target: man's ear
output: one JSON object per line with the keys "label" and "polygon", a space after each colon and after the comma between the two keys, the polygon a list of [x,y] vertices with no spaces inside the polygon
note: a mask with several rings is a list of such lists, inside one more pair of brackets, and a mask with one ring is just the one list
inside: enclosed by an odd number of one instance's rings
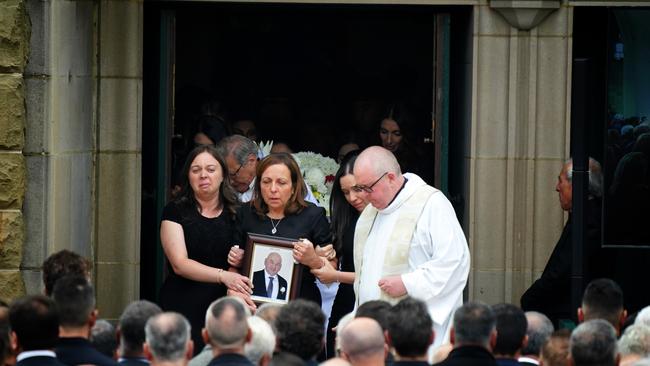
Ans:
{"label": "man's ear", "polygon": [[202,328],[201,333],[202,338],[205,344],[211,344],[210,340],[209,335],[206,328]]}
{"label": "man's ear", "polygon": [[98,317],[99,312],[98,309],[94,309],[90,314],[88,320],[89,329],[90,328],[92,328],[95,324]]}
{"label": "man's ear", "polygon": [[20,350],[20,346],[17,335],[16,335],[15,331],[11,331],[10,334],[10,347],[13,353],[18,354]]}
{"label": "man's ear", "polygon": [[392,340],[392,338],[387,330],[383,332],[385,333],[384,334],[385,344],[389,346],[389,347],[393,347]]}
{"label": "man's ear", "polygon": [[185,353],[186,360],[190,360],[193,358],[194,348],[194,344],[193,340],[189,339],[186,345],[186,355]]}
{"label": "man's ear", "polygon": [[580,323],[584,322],[584,313],[581,306],[577,310],[578,323]]}
{"label": "man's ear", "polygon": [[153,361],[153,354],[152,354],[149,346],[147,342],[143,343],[143,351],[145,356],[149,361]]}
{"label": "man's ear", "polygon": [[252,339],[253,335],[251,328],[249,327],[247,331],[247,333],[245,339],[245,343],[250,343]]}
{"label": "man's ear", "polygon": [[455,329],[452,327],[450,330],[450,344],[454,345],[455,343]]}
{"label": "man's ear", "polygon": [[617,332],[620,333],[617,335],[620,335],[621,331],[619,330],[623,329],[623,326],[627,318],[627,310],[624,309],[621,313],[619,319]]}
{"label": "man's ear", "polygon": [[522,350],[528,345],[529,339],[528,335],[525,335],[522,340],[521,347]]}
{"label": "man's ear", "polygon": [[497,339],[498,333],[496,329],[494,329],[491,333],[489,342],[490,350],[494,350],[495,347],[497,343]]}
{"label": "man's ear", "polygon": [[435,339],[435,332],[432,328],[431,332],[428,342],[429,347],[434,341]]}

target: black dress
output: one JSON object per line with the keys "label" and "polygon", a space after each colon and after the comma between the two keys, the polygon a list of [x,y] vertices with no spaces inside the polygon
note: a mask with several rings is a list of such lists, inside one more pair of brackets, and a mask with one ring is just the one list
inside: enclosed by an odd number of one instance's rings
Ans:
{"label": "black dress", "polygon": [[[337,326],[340,319],[354,309],[355,299],[354,289],[352,284],[348,284],[340,283],[338,289],[333,305],[328,325],[327,336],[327,358],[336,356],[334,350],[336,332],[332,331],[333,327]],[[355,272],[354,261],[354,247],[353,249],[355,227],[359,216],[357,214],[348,224],[345,229],[342,236],[342,252],[337,254],[340,266],[340,271],[345,272]]]}
{"label": "black dress", "polygon": [[[245,247],[247,233],[252,233],[296,239],[305,238],[309,240],[315,245],[325,245],[331,243],[331,236],[330,227],[326,217],[324,209],[309,203],[307,207],[297,214],[285,216],[276,226],[276,234],[271,233],[273,227],[271,221],[267,216],[261,217],[256,213],[254,207],[248,203],[239,208],[237,217],[238,237],[238,242],[241,248]],[[297,297],[314,301],[320,306],[321,304],[321,296],[315,282],[315,277],[310,271],[309,267],[304,266],[302,271],[301,284]]]}
{"label": "black dress", "polygon": [[[183,207],[173,202],[164,207],[162,219],[178,223],[182,226],[188,258],[208,266],[224,269],[228,269],[227,256],[229,251],[234,242],[234,224],[232,218],[225,212],[215,218],[207,218],[201,215],[196,209]],[[197,353],[203,349],[204,344],[200,333],[205,323],[205,313],[212,302],[226,294],[226,287],[222,284],[193,281],[175,274],[171,265],[167,263],[168,275],[164,282],[160,292],[160,305],[164,311],[173,311],[183,314],[191,324],[194,348]]]}

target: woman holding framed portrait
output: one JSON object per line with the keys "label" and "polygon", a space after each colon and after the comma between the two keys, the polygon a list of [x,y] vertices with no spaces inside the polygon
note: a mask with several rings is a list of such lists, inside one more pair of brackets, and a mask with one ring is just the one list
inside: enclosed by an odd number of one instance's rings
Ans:
{"label": "woman holding framed portrait", "polygon": [[[311,270],[321,268],[323,264],[314,246],[330,244],[332,237],[324,209],[316,206],[304,200],[306,186],[297,163],[288,153],[276,153],[268,156],[259,162],[254,185],[253,199],[239,208],[237,215],[237,224],[239,249],[231,249],[227,261],[234,267],[241,268],[245,253],[243,249],[246,242],[248,233],[264,235],[274,237],[295,239],[292,251],[293,259],[303,266],[297,297],[314,301],[320,305],[321,297]],[[249,306],[254,307],[249,293],[238,289],[239,295],[246,298]]]}

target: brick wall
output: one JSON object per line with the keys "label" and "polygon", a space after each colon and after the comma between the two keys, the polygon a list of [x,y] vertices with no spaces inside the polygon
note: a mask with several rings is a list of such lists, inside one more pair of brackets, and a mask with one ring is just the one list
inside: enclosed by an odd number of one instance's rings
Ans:
{"label": "brick wall", "polygon": [[3,0],[0,4],[0,299],[7,301],[23,294],[25,291],[20,269],[25,232],[22,207],[25,191],[25,161],[22,151],[24,144],[25,113],[24,70],[27,62],[30,27],[23,0]]}

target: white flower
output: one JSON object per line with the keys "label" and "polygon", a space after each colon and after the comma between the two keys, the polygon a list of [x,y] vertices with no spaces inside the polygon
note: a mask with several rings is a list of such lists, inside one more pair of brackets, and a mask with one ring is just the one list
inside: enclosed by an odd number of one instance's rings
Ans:
{"label": "white flower", "polygon": [[260,143],[258,145],[259,150],[261,153],[262,157],[268,156],[270,153],[273,145],[273,141],[271,140],[266,142],[260,141]]}
{"label": "white flower", "polygon": [[[329,201],[332,185],[332,179],[339,167],[337,163],[333,159],[311,152],[300,152],[293,155],[300,168],[306,183],[319,203],[319,205],[327,210],[329,209]],[[330,178],[329,182],[326,177]]]}
{"label": "white flower", "polygon": [[281,294],[282,293],[286,292],[286,288],[285,287],[281,287],[280,290]]}

